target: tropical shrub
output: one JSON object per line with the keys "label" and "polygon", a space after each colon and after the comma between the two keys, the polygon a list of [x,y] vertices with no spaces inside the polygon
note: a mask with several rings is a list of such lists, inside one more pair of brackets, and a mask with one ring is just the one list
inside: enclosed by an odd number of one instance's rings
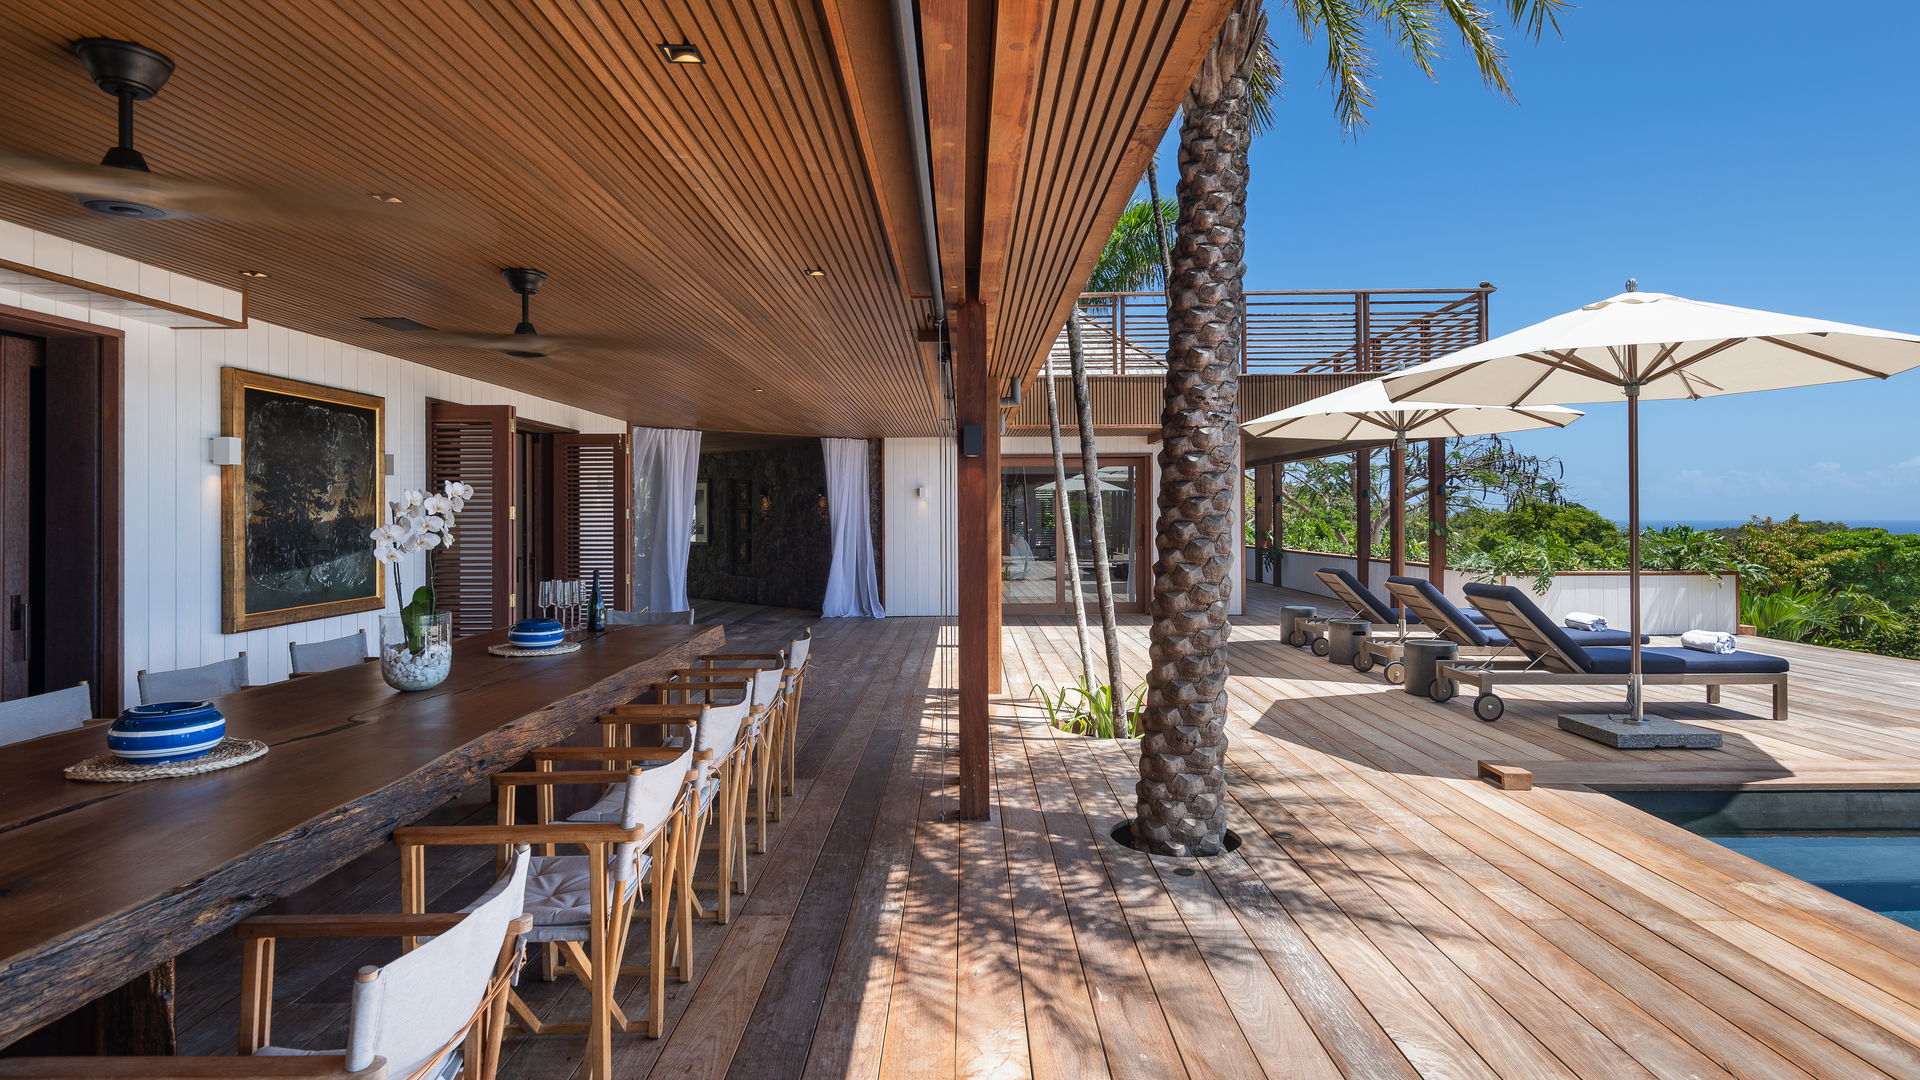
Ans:
{"label": "tropical shrub", "polygon": [[1089,687],[1084,680],[1051,693],[1041,688],[1037,691],[1053,727],[1071,734],[1101,738],[1139,738],[1144,731],[1141,718],[1147,687],[1144,682],[1125,692],[1119,708],[1115,707],[1111,687],[1103,684]]}

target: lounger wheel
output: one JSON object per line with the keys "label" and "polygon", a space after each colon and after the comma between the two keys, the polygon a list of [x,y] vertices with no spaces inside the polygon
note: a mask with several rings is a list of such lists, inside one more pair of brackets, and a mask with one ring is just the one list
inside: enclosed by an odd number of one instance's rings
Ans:
{"label": "lounger wheel", "polygon": [[1330,652],[1331,647],[1330,640],[1324,636],[1315,638],[1311,644],[1311,650],[1314,655],[1320,657],[1326,657]]}
{"label": "lounger wheel", "polygon": [[1369,650],[1362,648],[1355,653],[1352,662],[1352,666],[1357,672],[1366,673],[1374,667],[1375,661],[1373,656]]}
{"label": "lounger wheel", "polygon": [[1444,703],[1450,701],[1458,694],[1458,683],[1453,679],[1442,676],[1434,678],[1430,684],[1428,692],[1431,699],[1438,703]]}
{"label": "lounger wheel", "polygon": [[1476,716],[1483,721],[1490,722],[1498,720],[1504,713],[1504,700],[1498,696],[1493,694],[1482,694],[1474,700],[1473,707]]}
{"label": "lounger wheel", "polygon": [[1383,667],[1383,677],[1388,684],[1398,686],[1404,684],[1406,677],[1405,666],[1402,660],[1391,660]]}
{"label": "lounger wheel", "polygon": [[1308,638],[1306,634],[1303,630],[1295,629],[1288,634],[1287,643],[1296,648],[1305,647],[1308,643]]}

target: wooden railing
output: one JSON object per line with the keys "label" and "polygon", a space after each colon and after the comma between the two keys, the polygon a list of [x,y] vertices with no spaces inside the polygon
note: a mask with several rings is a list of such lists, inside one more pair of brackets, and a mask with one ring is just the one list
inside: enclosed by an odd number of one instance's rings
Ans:
{"label": "wooden railing", "polygon": [[[1247,327],[1242,371],[1259,374],[1391,371],[1434,359],[1483,341],[1487,335],[1487,300],[1494,287],[1486,282],[1472,289],[1250,291],[1246,295]],[[1157,292],[1083,293],[1078,311],[1088,372],[1095,375],[1155,374],[1163,371],[1168,332],[1165,297]],[[1070,371],[1067,335],[1064,328],[1052,347],[1048,368],[1058,375]]]}

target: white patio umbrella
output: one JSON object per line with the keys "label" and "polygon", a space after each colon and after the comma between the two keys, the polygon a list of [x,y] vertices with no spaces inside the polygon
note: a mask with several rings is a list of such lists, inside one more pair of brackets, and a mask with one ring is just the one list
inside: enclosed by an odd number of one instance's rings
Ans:
{"label": "white patio umbrella", "polygon": [[[1393,438],[1393,463],[1404,461],[1407,440],[1476,436],[1552,427],[1561,429],[1585,414],[1575,410],[1552,405],[1525,407],[1460,404],[1390,399],[1381,380],[1375,379],[1339,390],[1242,424],[1242,433],[1255,437],[1283,437],[1340,442],[1366,441],[1387,437]],[[1392,573],[1403,573],[1405,553],[1398,543],[1392,555]]]}
{"label": "white patio umbrella", "polygon": [[1636,290],[1638,284],[1630,279],[1625,292],[1382,379],[1387,396],[1398,399],[1444,396],[1450,400],[1514,406],[1595,402],[1623,396],[1627,403],[1631,656],[1626,719],[1634,723],[1646,722],[1642,702],[1638,416],[1639,400],[1691,398],[1890,376],[1920,365],[1920,336]]}

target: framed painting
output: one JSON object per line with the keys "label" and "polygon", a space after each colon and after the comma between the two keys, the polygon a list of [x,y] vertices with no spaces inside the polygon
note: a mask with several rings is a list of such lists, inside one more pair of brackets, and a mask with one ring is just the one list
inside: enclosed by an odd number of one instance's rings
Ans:
{"label": "framed painting", "polygon": [[222,432],[241,440],[241,464],[222,468],[223,633],[233,633],[383,608],[385,580],[373,558],[369,534],[380,522],[383,501],[383,398],[231,367],[222,369]]}

